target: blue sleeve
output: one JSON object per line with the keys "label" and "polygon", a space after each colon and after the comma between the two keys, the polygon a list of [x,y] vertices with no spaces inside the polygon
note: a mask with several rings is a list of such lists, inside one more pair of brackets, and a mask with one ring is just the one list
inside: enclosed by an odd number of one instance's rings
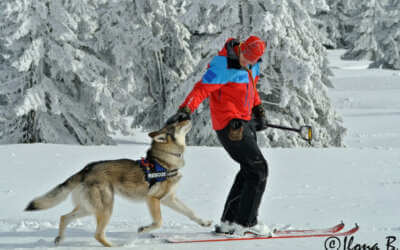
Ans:
{"label": "blue sleeve", "polygon": [[230,81],[230,76],[227,67],[227,61],[226,57],[222,56],[217,56],[213,58],[213,59],[210,63],[208,69],[204,75],[201,82],[205,84],[225,84]]}

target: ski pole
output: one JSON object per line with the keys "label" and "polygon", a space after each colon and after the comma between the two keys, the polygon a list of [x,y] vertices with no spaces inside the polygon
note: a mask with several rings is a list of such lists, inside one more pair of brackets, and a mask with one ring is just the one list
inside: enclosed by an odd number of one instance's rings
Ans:
{"label": "ski pole", "polygon": [[271,124],[266,124],[266,128],[270,127],[273,128],[285,130],[291,131],[299,133],[302,138],[303,139],[309,142],[310,146],[311,145],[312,137],[312,127],[307,125],[306,126],[302,126],[299,128],[294,128],[283,126]]}

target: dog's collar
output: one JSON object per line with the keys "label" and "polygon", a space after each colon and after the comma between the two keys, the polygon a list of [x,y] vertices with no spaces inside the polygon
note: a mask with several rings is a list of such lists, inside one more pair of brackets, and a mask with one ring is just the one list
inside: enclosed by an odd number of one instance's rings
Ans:
{"label": "dog's collar", "polygon": [[178,158],[183,158],[183,153],[178,153],[170,152],[159,149],[152,149],[151,151],[155,150],[156,151],[157,151],[171,155],[172,155]]}

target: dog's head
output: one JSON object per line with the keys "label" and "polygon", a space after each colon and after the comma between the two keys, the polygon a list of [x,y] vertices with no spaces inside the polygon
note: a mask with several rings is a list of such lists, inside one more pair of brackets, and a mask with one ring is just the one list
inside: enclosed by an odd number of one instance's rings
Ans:
{"label": "dog's head", "polygon": [[172,142],[182,146],[186,145],[185,141],[185,137],[186,135],[190,130],[192,126],[191,122],[190,120],[186,120],[184,121],[178,122],[168,125],[161,129],[157,131],[152,132],[148,134],[153,140],[153,142],[162,143],[170,143]]}

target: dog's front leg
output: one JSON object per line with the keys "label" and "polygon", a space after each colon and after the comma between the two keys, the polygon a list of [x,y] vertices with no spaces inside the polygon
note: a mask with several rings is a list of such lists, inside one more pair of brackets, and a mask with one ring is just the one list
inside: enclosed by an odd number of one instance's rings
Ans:
{"label": "dog's front leg", "polygon": [[151,215],[153,219],[153,223],[147,226],[140,227],[138,230],[139,233],[148,232],[152,230],[160,228],[162,224],[161,210],[160,207],[160,199],[153,197],[148,197],[147,200],[147,204]]}
{"label": "dog's front leg", "polygon": [[200,225],[206,227],[210,226],[212,223],[212,221],[207,221],[203,220],[197,216],[196,217],[195,213],[174,195],[170,195],[161,200],[162,204],[167,206],[174,210],[175,211],[182,214],[186,216]]}

